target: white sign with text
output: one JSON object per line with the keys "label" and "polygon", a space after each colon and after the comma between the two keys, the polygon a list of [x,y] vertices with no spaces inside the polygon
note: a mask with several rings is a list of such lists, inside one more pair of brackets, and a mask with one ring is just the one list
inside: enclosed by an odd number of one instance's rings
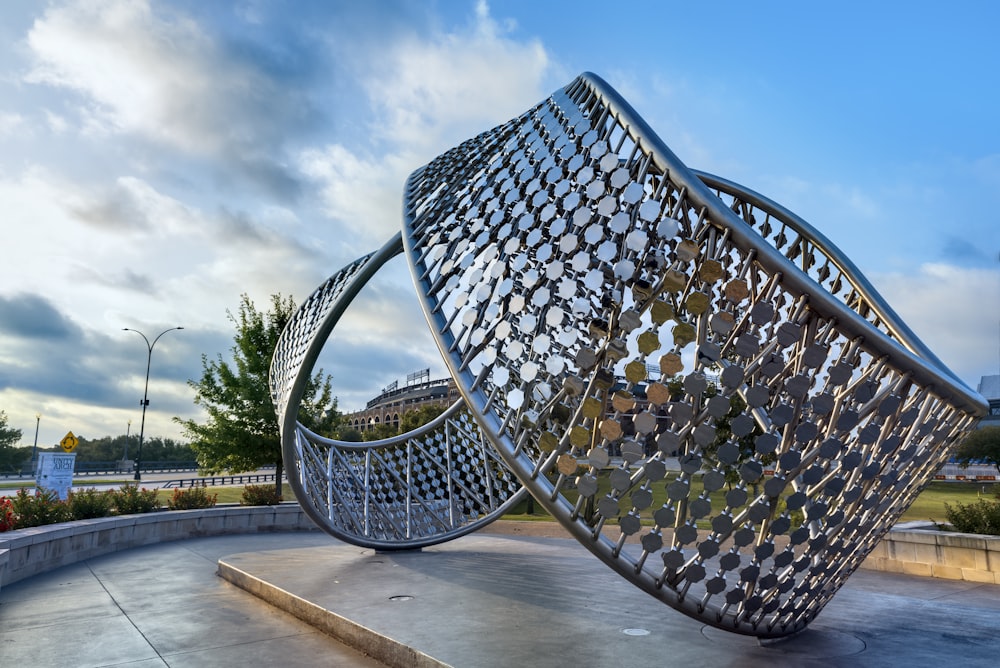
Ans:
{"label": "white sign with text", "polygon": [[66,500],[73,481],[76,453],[66,453],[40,452],[36,475],[36,488],[55,491],[61,500]]}

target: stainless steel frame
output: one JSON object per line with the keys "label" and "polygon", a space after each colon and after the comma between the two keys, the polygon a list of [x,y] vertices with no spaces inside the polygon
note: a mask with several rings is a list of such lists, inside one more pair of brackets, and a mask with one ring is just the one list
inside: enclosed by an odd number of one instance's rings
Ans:
{"label": "stainless steel frame", "polygon": [[982,399],[957,380],[909,331],[841,252],[800,219],[742,187],[688,170],[615,91],[595,75],[585,74],[529,112],[446,153],[409,177],[405,198],[404,243],[428,321],[465,400],[498,452],[531,492],[577,539],[624,578],[678,610],[719,628],[768,638],[804,629],[869,552],[986,408]]}
{"label": "stainless steel frame", "polygon": [[305,301],[283,331],[274,355],[270,375],[271,392],[281,427],[283,458],[289,473],[288,481],[304,510],[318,526],[335,537],[357,545],[382,550],[417,549],[461,536],[496,519],[525,495],[525,491],[481,435],[476,424],[459,400],[432,422],[393,438],[360,443],[340,441],[311,432],[298,422],[298,406],[317,359],[340,318],[377,270],[403,250],[398,234],[380,250],[359,259],[334,274]]}
{"label": "stainless steel frame", "polygon": [[[685,614],[721,629],[768,638],[803,630],[903,512],[959,440],[986,414],[986,402],[954,376],[911,332],[843,253],[807,223],[768,198],[721,178],[688,169],[609,85],[588,72],[521,116],[461,144],[412,174],[405,187],[402,241],[427,321],[479,432],[469,428],[445,451],[423,451],[425,466],[453,473],[449,457],[474,451],[506,493],[501,503],[480,503],[480,519],[455,527],[442,522],[415,541],[445,540],[496,517],[516,495],[511,473],[583,545],[626,580]],[[277,354],[272,386],[282,425],[286,461],[299,472],[296,490],[327,531],[363,545],[410,545],[415,540],[396,524],[372,540],[370,507],[337,491],[343,483],[362,497],[373,483],[368,465],[335,466],[328,459],[371,457],[373,451],[319,439],[296,426],[298,385],[343,308],[380,264],[399,249],[395,242],[340,272],[308,300]],[[411,495],[411,478],[396,474],[392,489]],[[393,441],[393,461],[403,461],[400,441]],[[384,481],[375,485],[385,517]]]}

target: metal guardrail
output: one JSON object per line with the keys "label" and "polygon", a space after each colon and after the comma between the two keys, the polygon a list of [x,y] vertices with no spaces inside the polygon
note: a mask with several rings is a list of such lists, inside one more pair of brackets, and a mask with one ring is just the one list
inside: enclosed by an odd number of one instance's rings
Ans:
{"label": "metal guardrail", "polygon": [[[73,476],[86,476],[130,474],[134,473],[134,464],[132,460],[114,460],[110,461],[77,461]],[[197,461],[154,461],[142,463],[142,473],[163,473],[193,471],[198,471]],[[32,475],[31,466],[29,462],[18,471],[10,470],[0,471],[0,479],[21,478]],[[261,469],[273,469],[273,466],[262,466]]]}
{"label": "metal guardrail", "polygon": [[[77,460],[75,464],[74,475],[79,476],[102,475],[115,475],[134,472],[134,460],[103,460],[83,461]],[[142,471],[146,473],[169,472],[198,471],[198,464],[194,461],[151,461],[142,463]],[[19,471],[8,470],[0,472],[0,478],[17,478],[33,474],[31,462],[26,462]]]}
{"label": "metal guardrail", "polygon": [[[134,472],[134,464],[132,460],[117,460],[113,461],[76,461],[75,475],[90,475],[113,474],[125,472]],[[193,461],[143,461],[142,466],[142,473],[196,471],[198,467],[197,462]]]}
{"label": "metal guardrail", "polygon": [[160,486],[163,488],[179,488],[201,486],[234,486],[264,482],[275,482],[276,474],[253,474],[226,476],[203,477],[166,481]]}

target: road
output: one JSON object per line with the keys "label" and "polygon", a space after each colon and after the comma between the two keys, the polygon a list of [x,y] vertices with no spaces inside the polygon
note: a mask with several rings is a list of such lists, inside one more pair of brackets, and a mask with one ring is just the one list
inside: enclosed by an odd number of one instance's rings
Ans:
{"label": "road", "polygon": [[[133,474],[124,473],[115,475],[100,475],[75,477],[73,489],[116,489],[127,483],[134,483]],[[222,476],[200,476],[196,471],[182,472],[151,472],[143,473],[139,486],[150,489],[158,489],[171,486],[166,483],[195,478],[202,478],[209,479]],[[20,486],[29,487],[34,487],[34,478],[30,476],[8,478],[0,481],[0,495],[10,494]],[[271,468],[247,473],[241,475],[273,475],[275,469]],[[14,484],[18,486],[10,487],[4,483]]]}

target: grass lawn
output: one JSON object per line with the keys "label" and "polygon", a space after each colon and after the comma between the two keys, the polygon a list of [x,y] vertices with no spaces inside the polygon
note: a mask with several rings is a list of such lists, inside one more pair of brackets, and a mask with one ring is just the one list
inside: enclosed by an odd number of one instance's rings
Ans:
{"label": "grass lawn", "polygon": [[[239,503],[243,492],[243,486],[229,487],[217,486],[211,486],[206,489],[213,494],[218,494],[217,503]],[[0,483],[0,496],[13,496],[18,489],[25,488],[33,488],[33,483],[27,484],[23,481],[15,483],[9,482]],[[157,489],[157,495],[162,504],[166,504],[167,500],[171,498],[174,490],[170,489]],[[285,500],[294,500],[295,498],[290,487],[286,482],[282,489],[282,495]],[[112,480],[102,480],[101,484],[123,485],[130,484],[135,481],[129,480],[116,481]],[[81,488],[88,488],[88,480],[75,480],[74,485]],[[260,483],[264,485],[273,486],[273,483]]]}
{"label": "grass lawn", "polygon": [[[899,520],[901,522],[930,520],[938,523],[946,521],[945,504],[972,503],[981,497],[993,500],[995,494],[1000,493],[1000,484],[932,481]],[[507,519],[527,521],[551,521],[551,517],[534,501],[534,513],[528,514],[529,501],[522,501],[503,517]],[[227,487],[208,487],[209,492],[218,495],[217,503],[240,503],[243,486]],[[667,479],[653,486],[653,507],[660,507],[666,498],[665,485],[674,478],[671,474]],[[14,491],[25,486],[24,482],[2,482],[0,486],[0,496],[12,496]],[[607,475],[602,475],[599,480],[597,499],[607,493],[610,484]],[[719,508],[724,505],[725,489],[712,494],[713,508]],[[173,493],[173,489],[159,489],[156,494],[164,506]],[[286,482],[283,486],[282,495],[285,500],[295,500],[290,487]],[[566,497],[575,502],[576,490],[566,490]],[[101,481],[124,485],[133,482],[130,480],[116,481]],[[85,487],[87,481],[75,481],[78,485]],[[626,512],[627,500],[619,505]]]}
{"label": "grass lawn", "polygon": [[945,503],[953,505],[957,503],[974,503],[981,497],[990,500],[996,499],[995,494],[1000,493],[1000,484],[992,483],[977,483],[932,481],[923,491],[901,518],[900,521],[911,521],[932,520],[939,523],[946,521],[945,508]]}
{"label": "grass lawn", "polygon": [[[995,494],[1000,492],[1000,484],[932,481],[900,518],[900,522],[932,520],[939,523],[946,521],[945,504],[972,503],[981,497],[993,500]],[[535,501],[533,514],[527,514],[529,501],[523,501],[505,515],[505,519],[533,521],[550,520],[550,516]],[[665,482],[669,481],[669,476],[667,481],[654,485],[653,508],[659,507],[665,499]],[[597,498],[607,493],[609,486],[606,475],[599,478],[599,487]],[[724,490],[712,494],[713,508],[723,507]],[[566,496],[573,502],[576,497],[575,490],[566,490]],[[626,503],[622,502],[619,506],[624,509]]]}
{"label": "grass lawn", "polygon": [[[211,486],[206,488],[210,494],[217,494],[217,504],[239,503],[243,492],[243,486],[233,487]],[[161,489],[157,490],[157,495],[161,503],[165,505],[174,493],[174,489]],[[287,501],[294,500],[295,498],[289,485],[286,482],[282,487],[282,498]],[[273,483],[262,483],[272,487]]]}

